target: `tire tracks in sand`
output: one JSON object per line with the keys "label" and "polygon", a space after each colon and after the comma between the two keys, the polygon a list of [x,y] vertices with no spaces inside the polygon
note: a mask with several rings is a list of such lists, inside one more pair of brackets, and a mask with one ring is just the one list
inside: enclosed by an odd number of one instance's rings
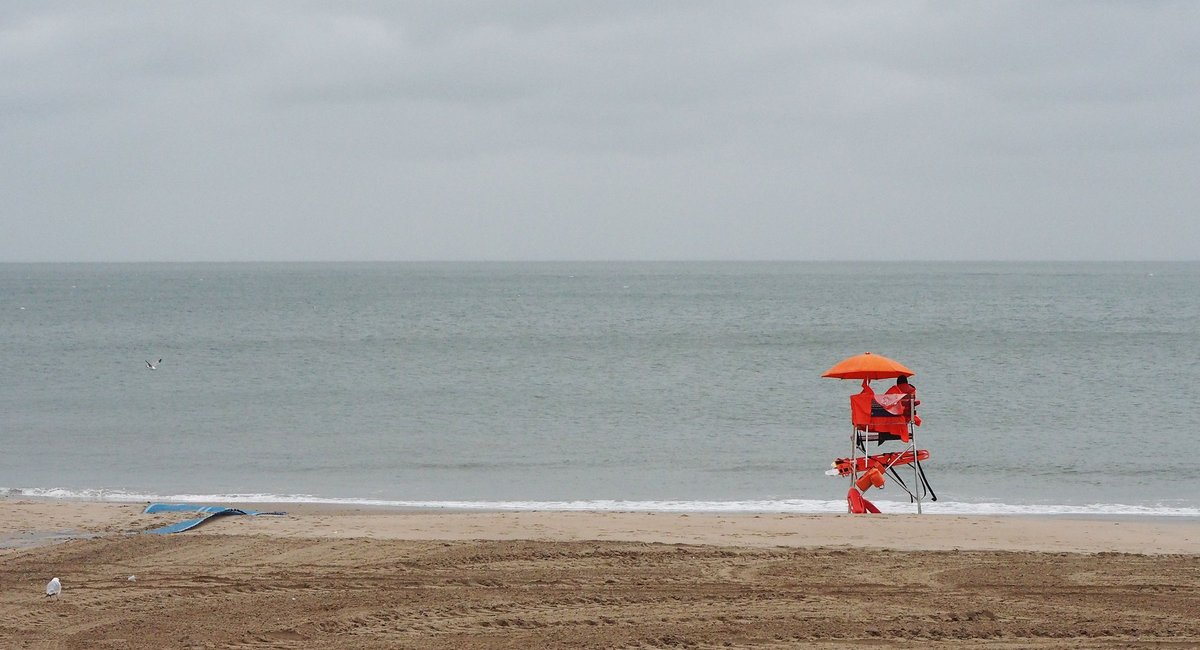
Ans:
{"label": "tire tracks in sand", "polygon": [[[1114,647],[1185,647],[1200,644],[1200,556],[1006,552],[900,551],[830,548],[761,549],[616,542],[477,541],[460,542],[298,538],[199,534],[167,537],[127,536],[80,540],[10,552],[0,570],[0,639],[5,647],[437,648],[622,647],[752,648],[873,646],[1023,648]],[[63,578],[64,594],[59,600],[45,599],[40,590],[51,574]]]}

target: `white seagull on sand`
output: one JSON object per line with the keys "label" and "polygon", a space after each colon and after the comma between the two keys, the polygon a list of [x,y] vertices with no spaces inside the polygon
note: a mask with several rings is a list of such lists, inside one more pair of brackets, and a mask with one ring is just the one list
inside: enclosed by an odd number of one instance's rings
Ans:
{"label": "white seagull on sand", "polygon": [[156,370],[159,363],[160,365],[162,361],[161,357],[156,363],[151,363],[151,362],[147,360],[146,363],[148,369],[152,370]]}
{"label": "white seagull on sand", "polygon": [[45,591],[47,597],[55,596],[56,597],[60,595],[61,591],[61,583],[59,577],[53,577],[47,585]]}

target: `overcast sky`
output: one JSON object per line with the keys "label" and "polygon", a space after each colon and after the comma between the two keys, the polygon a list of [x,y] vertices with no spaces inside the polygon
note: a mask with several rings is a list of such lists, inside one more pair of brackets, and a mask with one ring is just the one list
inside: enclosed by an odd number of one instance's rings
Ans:
{"label": "overcast sky", "polygon": [[573,2],[9,2],[0,3],[0,261],[899,259],[903,260],[1200,259],[1200,3],[1140,2]]}

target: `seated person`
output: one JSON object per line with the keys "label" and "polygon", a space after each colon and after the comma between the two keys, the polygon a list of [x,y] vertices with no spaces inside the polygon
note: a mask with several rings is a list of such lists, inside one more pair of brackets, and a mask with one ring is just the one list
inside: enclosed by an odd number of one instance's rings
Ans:
{"label": "seated person", "polygon": [[[916,388],[910,384],[905,376],[897,377],[895,385],[888,390],[886,394],[905,394],[907,398],[903,399],[904,411],[905,418],[911,418],[913,414],[913,407],[920,404],[920,400],[915,399]],[[913,422],[920,427],[920,419],[917,415]]]}

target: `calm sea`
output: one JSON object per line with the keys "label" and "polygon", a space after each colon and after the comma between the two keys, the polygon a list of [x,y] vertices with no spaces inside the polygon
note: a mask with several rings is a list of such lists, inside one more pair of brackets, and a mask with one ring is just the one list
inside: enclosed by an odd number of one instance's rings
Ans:
{"label": "calm sea", "polygon": [[[912,367],[922,403],[919,442],[932,453],[924,469],[939,499],[926,512],[1074,512],[1200,515],[1200,430],[1200,263],[384,263],[376,264],[0,264],[0,484],[6,493],[116,499],[264,499],[493,508],[588,508],[843,512],[847,481],[823,475],[833,458],[849,453],[848,399],[858,382],[821,379],[822,372],[845,356],[873,350]],[[903,493],[890,486],[869,495],[887,511],[912,511]]]}

